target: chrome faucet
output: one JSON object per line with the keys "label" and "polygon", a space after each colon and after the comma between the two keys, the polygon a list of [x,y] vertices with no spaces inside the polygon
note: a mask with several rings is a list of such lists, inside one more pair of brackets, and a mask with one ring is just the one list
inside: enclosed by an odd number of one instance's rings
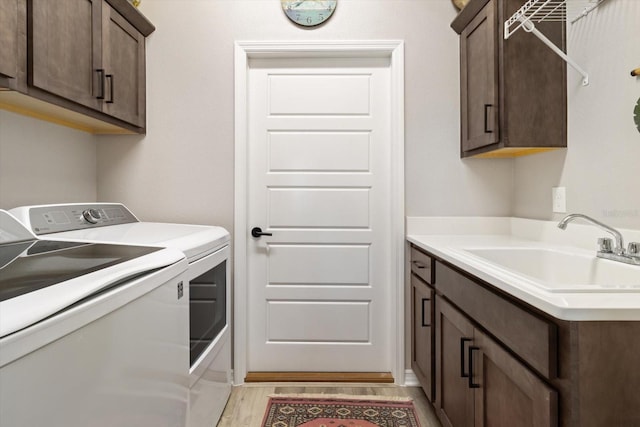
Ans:
{"label": "chrome faucet", "polygon": [[616,244],[611,248],[611,239],[607,238],[602,238],[598,239],[599,249],[597,253],[598,257],[604,258],[636,265],[640,265],[640,257],[638,249],[639,243],[633,242],[629,244],[629,251],[625,250],[623,236],[619,231],[605,224],[586,215],[577,213],[568,215],[561,220],[558,224],[558,228],[565,230],[569,222],[578,219],[583,219],[597,226],[607,232],[613,235]]}
{"label": "chrome faucet", "polygon": [[613,249],[613,252],[619,255],[624,253],[624,242],[623,237],[620,232],[609,226],[588,216],[581,214],[569,214],[558,223],[558,228],[565,230],[568,223],[578,218],[580,218],[588,221],[608,232],[614,236],[615,240],[615,245]]}

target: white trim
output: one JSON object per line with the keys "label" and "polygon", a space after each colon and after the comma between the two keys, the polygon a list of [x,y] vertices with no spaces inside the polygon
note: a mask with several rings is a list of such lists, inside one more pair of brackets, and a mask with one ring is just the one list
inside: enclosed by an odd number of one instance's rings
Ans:
{"label": "white trim", "polygon": [[391,315],[395,322],[396,352],[394,361],[395,365],[395,372],[393,372],[396,384],[404,384],[405,380],[405,254],[405,223],[404,218],[405,214],[404,164],[404,45],[401,41],[391,53],[391,139],[391,228],[391,243],[395,242],[390,254],[394,255],[395,262],[391,267],[395,273],[396,292],[395,299],[396,312]]}
{"label": "white trim", "polygon": [[234,304],[233,320],[234,342],[234,385],[243,384],[246,375],[247,333],[247,314],[245,310],[247,298],[247,264],[246,260],[247,252],[247,208],[248,204],[247,195],[248,188],[247,173],[247,116],[248,52],[236,42],[235,47],[235,145],[234,186],[234,263],[234,280],[233,284]]}
{"label": "white trim", "polygon": [[403,385],[408,387],[413,386],[421,386],[417,377],[412,369],[406,369],[405,372],[405,380]]}
{"label": "white trim", "polygon": [[389,334],[395,335],[395,348],[389,348],[392,364],[392,371],[396,384],[405,384],[404,344],[404,319],[405,308],[404,301],[404,142],[404,42],[395,40],[387,41],[337,41],[245,41],[235,42],[235,166],[234,241],[234,385],[243,384],[247,371],[247,287],[247,239],[248,233],[247,214],[248,200],[247,129],[248,123],[247,112],[248,104],[247,94],[249,58],[287,58],[340,56],[347,57],[389,57],[391,74],[391,203],[390,210],[392,241],[391,256],[393,260],[391,271],[397,285],[389,301],[392,317]]}

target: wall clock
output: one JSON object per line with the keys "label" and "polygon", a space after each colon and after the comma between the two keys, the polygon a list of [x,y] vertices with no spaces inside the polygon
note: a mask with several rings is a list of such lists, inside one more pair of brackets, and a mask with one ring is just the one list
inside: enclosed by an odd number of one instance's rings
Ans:
{"label": "wall clock", "polygon": [[292,21],[299,25],[307,27],[317,26],[330,18],[335,10],[337,4],[337,0],[281,0],[281,5],[287,17]]}
{"label": "wall clock", "polygon": [[639,98],[635,106],[634,111],[634,122],[639,132],[640,132],[640,98]]}

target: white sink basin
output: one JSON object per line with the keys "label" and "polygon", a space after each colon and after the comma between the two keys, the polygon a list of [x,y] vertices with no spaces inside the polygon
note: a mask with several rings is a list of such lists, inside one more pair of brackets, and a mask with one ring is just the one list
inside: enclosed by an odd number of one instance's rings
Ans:
{"label": "white sink basin", "polygon": [[489,263],[519,275],[528,276],[535,285],[551,292],[601,292],[605,291],[632,292],[640,292],[640,267],[598,258],[593,254],[567,251],[558,249],[519,247],[502,247],[498,248],[464,248],[465,251]]}

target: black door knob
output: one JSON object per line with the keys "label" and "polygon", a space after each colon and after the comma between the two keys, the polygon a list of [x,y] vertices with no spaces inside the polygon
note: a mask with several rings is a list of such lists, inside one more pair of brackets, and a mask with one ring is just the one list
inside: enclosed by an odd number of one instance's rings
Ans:
{"label": "black door knob", "polygon": [[251,234],[254,238],[258,238],[262,236],[272,236],[272,233],[263,232],[261,228],[259,227],[255,227],[251,229]]}

